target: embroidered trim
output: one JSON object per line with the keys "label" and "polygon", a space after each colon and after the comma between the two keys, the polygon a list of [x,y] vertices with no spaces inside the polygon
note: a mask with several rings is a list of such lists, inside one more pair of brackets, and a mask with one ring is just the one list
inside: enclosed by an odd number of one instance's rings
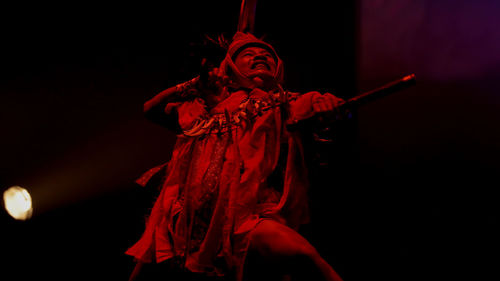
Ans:
{"label": "embroidered trim", "polygon": [[273,94],[263,98],[247,98],[240,104],[238,110],[231,114],[227,112],[209,115],[196,121],[192,128],[183,131],[184,136],[200,136],[206,134],[223,134],[231,131],[235,127],[241,126],[246,122],[252,120],[258,116],[262,116],[264,112],[287,104],[291,101],[293,101],[297,99],[298,94],[286,92],[283,96],[281,93]]}

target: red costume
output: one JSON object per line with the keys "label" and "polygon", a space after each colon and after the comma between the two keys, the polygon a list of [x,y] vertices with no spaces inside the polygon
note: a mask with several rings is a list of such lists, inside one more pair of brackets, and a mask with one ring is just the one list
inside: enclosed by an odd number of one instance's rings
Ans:
{"label": "red costume", "polygon": [[[178,137],[171,160],[167,163],[151,170],[137,181],[144,186],[153,175],[165,169],[166,175],[162,181],[161,191],[147,221],[146,229],[140,240],[126,252],[142,262],[160,262],[176,257],[182,257],[186,268],[191,271],[222,275],[233,269],[240,278],[249,243],[249,234],[261,220],[272,219],[296,229],[301,224],[308,221],[307,194],[307,176],[299,132],[288,132],[286,124],[313,116],[312,98],[320,93],[313,92],[302,95],[283,91],[279,84],[282,78],[283,69],[281,61],[271,46],[249,34],[237,33],[219,70],[232,78],[233,83],[218,94],[220,102],[213,106],[208,106],[205,94],[195,87],[197,79],[177,87],[176,96],[145,110],[149,113],[159,108],[162,115],[154,118],[168,118],[177,114],[178,125],[182,131]],[[271,51],[278,65],[274,77],[277,83],[273,90],[265,91],[251,86],[247,78],[241,75],[234,64],[234,55],[248,46],[258,46]]]}

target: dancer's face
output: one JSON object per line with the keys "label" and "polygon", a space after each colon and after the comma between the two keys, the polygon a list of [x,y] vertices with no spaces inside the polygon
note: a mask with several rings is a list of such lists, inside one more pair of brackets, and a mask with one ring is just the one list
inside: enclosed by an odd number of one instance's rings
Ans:
{"label": "dancer's face", "polygon": [[249,78],[259,77],[265,80],[274,77],[276,70],[276,62],[274,58],[270,52],[264,48],[252,46],[245,49],[238,54],[234,62],[241,74]]}

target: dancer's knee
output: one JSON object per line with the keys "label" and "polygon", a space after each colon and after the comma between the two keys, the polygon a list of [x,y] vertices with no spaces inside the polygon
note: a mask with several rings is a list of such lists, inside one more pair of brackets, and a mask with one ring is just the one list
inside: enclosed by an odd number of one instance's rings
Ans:
{"label": "dancer's knee", "polygon": [[251,235],[251,248],[255,250],[260,254],[267,257],[271,257],[286,260],[290,259],[307,260],[307,259],[314,260],[319,257],[317,250],[304,238],[299,234],[293,230],[281,224],[271,221],[267,221],[260,224]]}

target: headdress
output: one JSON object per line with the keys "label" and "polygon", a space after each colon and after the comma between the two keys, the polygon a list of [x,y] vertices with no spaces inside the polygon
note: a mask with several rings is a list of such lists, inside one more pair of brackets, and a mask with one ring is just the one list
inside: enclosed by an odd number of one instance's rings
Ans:
{"label": "headdress", "polygon": [[227,75],[232,74],[240,86],[250,88],[253,83],[248,77],[242,75],[234,63],[235,58],[239,52],[248,47],[256,46],[261,47],[269,51],[274,58],[277,66],[273,77],[276,83],[281,83],[283,79],[283,66],[281,60],[272,46],[268,43],[256,37],[252,34],[254,32],[255,12],[257,0],[242,0],[239,20],[237,32],[233,37],[231,42],[227,48],[227,52],[225,57],[220,66],[220,70]]}

